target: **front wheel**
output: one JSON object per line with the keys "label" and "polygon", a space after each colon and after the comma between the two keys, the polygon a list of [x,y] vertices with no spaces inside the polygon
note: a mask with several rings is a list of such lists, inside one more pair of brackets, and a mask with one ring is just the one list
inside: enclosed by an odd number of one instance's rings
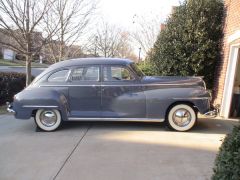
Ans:
{"label": "front wheel", "polygon": [[197,118],[196,112],[194,110],[191,106],[184,104],[180,104],[173,106],[170,110],[167,116],[168,124],[170,128],[175,130],[178,131],[187,131],[189,130],[196,124]]}
{"label": "front wheel", "polygon": [[61,119],[61,115],[59,111],[60,110],[52,109],[48,110],[44,109],[39,109],[36,113],[35,117],[35,121],[38,127],[43,130],[46,131],[53,131],[57,129],[61,124],[62,120]]}

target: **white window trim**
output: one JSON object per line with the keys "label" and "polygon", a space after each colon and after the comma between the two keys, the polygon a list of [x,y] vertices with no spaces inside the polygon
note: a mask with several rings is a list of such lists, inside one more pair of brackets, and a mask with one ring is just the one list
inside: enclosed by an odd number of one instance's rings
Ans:
{"label": "white window trim", "polygon": [[228,37],[227,42],[230,43],[238,39],[240,39],[240,30],[237,30],[237,31]]}

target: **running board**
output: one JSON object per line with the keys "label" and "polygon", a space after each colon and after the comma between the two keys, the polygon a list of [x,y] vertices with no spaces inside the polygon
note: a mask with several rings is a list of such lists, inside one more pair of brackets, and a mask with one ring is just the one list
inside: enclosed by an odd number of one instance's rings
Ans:
{"label": "running board", "polygon": [[67,119],[70,121],[122,121],[137,122],[163,122],[164,120],[164,119],[148,118],[89,118],[85,117],[87,118],[70,117]]}

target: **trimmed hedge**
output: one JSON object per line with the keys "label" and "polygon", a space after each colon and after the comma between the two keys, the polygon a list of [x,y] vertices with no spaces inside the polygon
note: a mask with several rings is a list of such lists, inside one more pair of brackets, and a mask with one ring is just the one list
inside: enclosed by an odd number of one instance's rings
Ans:
{"label": "trimmed hedge", "polygon": [[2,105],[6,103],[7,101],[11,102],[13,100],[13,96],[19,92],[23,89],[24,89],[26,81],[26,76],[24,73],[8,72],[0,72],[0,105]]}
{"label": "trimmed hedge", "polygon": [[213,168],[214,173],[212,177],[212,180],[240,180],[240,125],[235,127],[234,128],[232,132],[232,133],[227,135],[222,145],[215,161],[215,165],[214,170]]}

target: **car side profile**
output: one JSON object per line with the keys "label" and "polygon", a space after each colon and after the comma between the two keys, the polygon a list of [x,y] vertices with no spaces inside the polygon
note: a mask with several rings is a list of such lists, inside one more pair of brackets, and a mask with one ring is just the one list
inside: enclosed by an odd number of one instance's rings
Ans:
{"label": "car side profile", "polygon": [[210,103],[211,97],[207,90],[204,82],[201,77],[175,77],[145,76],[131,60],[111,58],[83,58],[79,59],[66,60],[52,65],[35,78],[33,82],[26,88],[22,91],[14,96],[14,101],[8,107],[8,111],[13,112],[17,119],[28,119],[34,116],[37,127],[45,131],[53,131],[57,129],[63,121],[128,121],[161,122],[166,121],[170,128],[179,131],[185,131],[189,130],[196,124],[197,118],[197,113],[206,114],[210,113]]}

